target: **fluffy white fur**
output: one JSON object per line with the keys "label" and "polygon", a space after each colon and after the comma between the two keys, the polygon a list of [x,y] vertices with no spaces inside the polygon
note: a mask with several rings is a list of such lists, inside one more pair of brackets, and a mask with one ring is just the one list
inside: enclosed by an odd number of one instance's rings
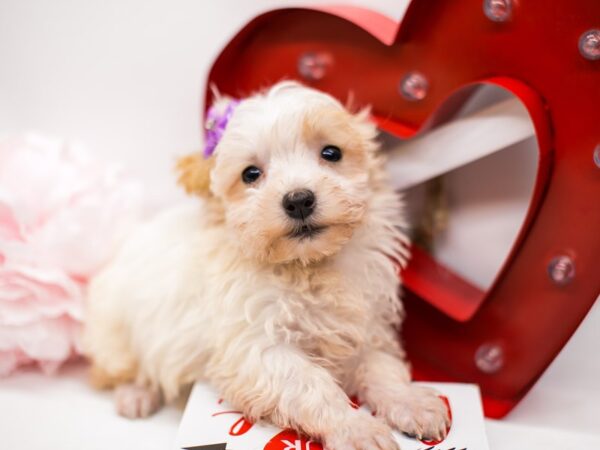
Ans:
{"label": "fluffy white fur", "polygon": [[[130,237],[112,263],[91,283],[85,345],[98,385],[121,385],[116,395],[119,412],[130,417],[146,416],[158,407],[160,398],[170,403],[194,380],[209,380],[230,403],[241,409],[250,420],[268,420],[282,427],[291,427],[320,440],[331,450],[396,449],[389,426],[414,435],[435,438],[445,435],[448,418],[444,404],[433,391],[412,385],[397,333],[402,316],[397,265],[404,265],[408,257],[401,202],[387,184],[375,141],[376,131],[364,111],[353,115],[329,95],[290,82],[279,84],[240,103],[210,163],[210,194],[201,205],[167,210]],[[321,233],[301,239],[289,235],[298,225],[286,215],[281,204],[283,195],[295,189],[310,189],[316,194],[316,210],[307,223],[325,228]],[[319,157],[322,148],[331,143],[343,151],[342,161],[328,162]],[[261,178],[249,185],[240,180],[243,169],[251,164],[263,169]],[[376,417],[351,408],[347,395],[356,395],[376,412]]]}

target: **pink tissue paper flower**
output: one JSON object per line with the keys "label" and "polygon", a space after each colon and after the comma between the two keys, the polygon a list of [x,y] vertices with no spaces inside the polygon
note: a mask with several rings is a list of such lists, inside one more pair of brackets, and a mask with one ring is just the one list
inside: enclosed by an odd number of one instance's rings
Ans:
{"label": "pink tissue paper flower", "polygon": [[69,145],[62,141],[34,135],[0,139],[0,376],[10,374],[20,366],[35,363],[46,373],[52,373],[64,362],[81,354],[79,340],[83,317],[85,289],[89,279],[109,257],[119,239],[138,220],[141,210],[141,187],[139,183],[126,178],[118,166],[103,164],[90,157],[79,146]]}

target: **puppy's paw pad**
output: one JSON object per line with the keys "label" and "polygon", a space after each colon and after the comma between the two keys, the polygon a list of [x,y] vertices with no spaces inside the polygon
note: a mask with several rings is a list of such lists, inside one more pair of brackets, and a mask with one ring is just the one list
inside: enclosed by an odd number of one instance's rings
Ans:
{"label": "puppy's paw pad", "polygon": [[393,404],[389,405],[385,415],[390,425],[407,434],[421,439],[432,440],[441,440],[445,438],[450,424],[450,419],[446,404],[435,390],[426,387],[418,386],[411,386],[405,395],[398,399]]}
{"label": "puppy's paw pad", "polygon": [[326,450],[400,450],[392,434],[391,429],[383,422],[362,411],[357,411],[347,423],[325,437],[324,441]]}
{"label": "puppy's paw pad", "polygon": [[122,416],[132,419],[148,417],[159,409],[161,405],[161,400],[160,393],[156,390],[129,384],[118,386],[115,391],[115,403],[117,412]]}

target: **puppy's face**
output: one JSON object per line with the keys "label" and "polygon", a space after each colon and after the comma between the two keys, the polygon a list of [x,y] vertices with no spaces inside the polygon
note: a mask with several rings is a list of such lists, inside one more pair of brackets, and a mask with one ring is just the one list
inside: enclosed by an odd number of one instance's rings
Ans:
{"label": "puppy's face", "polygon": [[226,223],[234,232],[243,252],[264,262],[279,263],[297,260],[303,263],[315,262],[338,251],[352,237],[353,231],[365,218],[370,191],[369,171],[373,163],[375,127],[367,121],[366,114],[352,115],[330,96],[295,84],[286,83],[275,86],[268,93],[247,99],[238,106],[215,152],[215,165],[211,173],[211,192],[223,202]]}

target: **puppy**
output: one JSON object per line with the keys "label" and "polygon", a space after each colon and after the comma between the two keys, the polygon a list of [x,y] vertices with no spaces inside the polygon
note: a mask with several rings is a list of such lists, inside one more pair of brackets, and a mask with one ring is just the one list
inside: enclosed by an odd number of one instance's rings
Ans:
{"label": "puppy", "polygon": [[[434,391],[410,384],[410,373],[397,333],[403,314],[399,293],[398,268],[406,263],[408,255],[401,201],[388,185],[375,139],[377,132],[366,111],[352,114],[331,96],[287,81],[237,103],[211,157],[192,156],[180,161],[181,182],[188,191],[205,196],[202,206],[169,209],[130,238],[109,266],[91,282],[84,348],[92,362],[92,380],[99,386],[116,386],[117,412],[131,418],[151,415],[164,401],[173,402],[195,380],[207,380],[251,421],[267,420],[283,428],[292,428],[322,441],[328,450],[396,449],[390,427],[419,437],[443,438],[449,421],[445,406]],[[356,396],[376,413],[376,417],[351,407],[349,396]]]}

